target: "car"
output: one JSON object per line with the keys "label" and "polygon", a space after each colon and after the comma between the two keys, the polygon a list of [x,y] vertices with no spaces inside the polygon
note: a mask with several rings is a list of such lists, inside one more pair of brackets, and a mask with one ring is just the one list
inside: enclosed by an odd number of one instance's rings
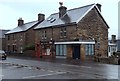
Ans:
{"label": "car", "polygon": [[7,56],[8,55],[4,52],[6,51],[0,50],[0,59],[5,60],[6,60]]}

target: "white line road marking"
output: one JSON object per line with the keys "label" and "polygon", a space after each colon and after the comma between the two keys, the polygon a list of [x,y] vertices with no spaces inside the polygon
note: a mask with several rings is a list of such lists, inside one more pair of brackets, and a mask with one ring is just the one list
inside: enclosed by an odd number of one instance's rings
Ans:
{"label": "white line road marking", "polygon": [[28,79],[37,77],[41,77],[53,75],[65,74],[67,72],[58,72],[50,74],[39,75],[33,76],[23,77],[23,79]]}
{"label": "white line road marking", "polygon": [[93,68],[91,67],[85,66],[81,66],[79,67],[88,68]]}
{"label": "white line road marking", "polygon": [[88,68],[93,68],[88,66],[83,66],[73,65],[65,64],[61,64],[61,65],[73,67],[77,67]]}
{"label": "white line road marking", "polygon": [[49,70],[47,71],[49,72],[53,72],[55,71]]}
{"label": "white line road marking", "polygon": [[41,71],[45,71],[45,69],[41,69]]}

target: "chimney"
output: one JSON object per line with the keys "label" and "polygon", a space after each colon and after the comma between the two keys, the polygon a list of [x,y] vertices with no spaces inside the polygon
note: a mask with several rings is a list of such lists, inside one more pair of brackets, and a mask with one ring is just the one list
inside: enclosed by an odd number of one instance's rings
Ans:
{"label": "chimney", "polygon": [[38,15],[38,21],[42,22],[45,18],[45,15],[40,13]]}
{"label": "chimney", "polygon": [[18,21],[18,26],[22,26],[24,24],[24,20],[21,19],[23,18],[19,18]]}
{"label": "chimney", "polygon": [[102,5],[98,3],[96,4],[97,6],[101,13],[101,7]]}
{"label": "chimney", "polygon": [[112,43],[115,43],[116,41],[116,35],[112,35],[112,40],[111,38]]}
{"label": "chimney", "polygon": [[61,17],[66,13],[67,9],[64,5],[63,7],[63,2],[59,2],[60,5],[59,10],[59,19]]}

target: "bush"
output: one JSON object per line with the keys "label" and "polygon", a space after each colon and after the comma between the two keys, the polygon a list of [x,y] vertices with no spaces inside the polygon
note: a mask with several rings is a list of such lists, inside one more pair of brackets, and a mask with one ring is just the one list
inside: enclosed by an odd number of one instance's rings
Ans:
{"label": "bush", "polygon": [[23,50],[24,51],[31,50],[35,50],[35,45],[31,44],[26,46],[25,46]]}

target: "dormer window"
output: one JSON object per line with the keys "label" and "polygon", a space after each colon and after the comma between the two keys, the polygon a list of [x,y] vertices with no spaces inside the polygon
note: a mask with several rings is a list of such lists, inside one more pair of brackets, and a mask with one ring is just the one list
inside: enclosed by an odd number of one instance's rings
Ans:
{"label": "dormer window", "polygon": [[49,22],[52,23],[57,19],[53,19]]}
{"label": "dormer window", "polygon": [[52,17],[50,18],[48,18],[47,21],[50,21],[54,18]]}

